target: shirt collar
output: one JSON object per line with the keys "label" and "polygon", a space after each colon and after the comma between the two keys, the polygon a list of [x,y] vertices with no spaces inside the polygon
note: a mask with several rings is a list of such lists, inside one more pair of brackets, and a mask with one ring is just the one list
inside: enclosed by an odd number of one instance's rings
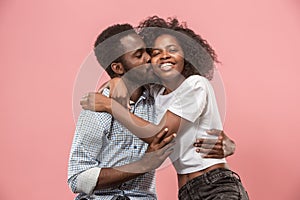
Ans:
{"label": "shirt collar", "polygon": [[148,98],[150,94],[149,87],[145,86],[143,86],[143,90],[142,94],[136,102],[135,102],[131,100],[130,100],[129,104],[130,102],[130,105],[135,105],[141,101],[147,99]]}

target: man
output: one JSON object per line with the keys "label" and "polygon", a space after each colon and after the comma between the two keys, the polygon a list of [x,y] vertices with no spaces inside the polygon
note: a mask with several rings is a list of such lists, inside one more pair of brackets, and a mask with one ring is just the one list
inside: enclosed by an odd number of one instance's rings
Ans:
{"label": "man", "polygon": [[[171,142],[175,135],[164,138],[165,131],[163,129],[157,136],[157,137],[149,146],[133,135],[107,113],[85,110],[81,112],[77,125],[70,156],[68,172],[68,182],[73,192],[80,193],[76,199],[115,199],[127,196],[131,199],[156,199],[155,188],[154,169],[160,166],[163,161],[172,151],[172,144]],[[145,44],[128,24],[110,26],[99,35],[95,44],[95,53],[99,62],[106,70],[111,77],[119,77],[130,70],[136,70],[136,73],[132,73],[136,82],[149,78],[147,63],[150,58],[145,49]],[[135,89],[130,98],[133,103],[131,105],[131,110],[136,115],[142,117],[148,121],[153,122],[155,118],[153,108],[154,101],[146,88],[140,86]],[[222,133],[219,138],[221,142],[215,146],[215,154],[224,157],[223,144],[223,140],[229,141],[229,146],[232,146],[232,142]],[[89,102],[89,106],[93,104],[94,95]],[[208,155],[209,156],[216,157],[216,155]]]}
{"label": "man", "polygon": [[[78,120],[71,150],[68,171],[68,183],[74,193],[79,193],[76,199],[107,199],[127,197],[131,199],[156,199],[154,171],[168,156],[172,152],[171,148],[173,144],[165,145],[172,140],[174,136],[163,138],[166,131],[162,130],[154,142],[148,146],[132,134],[108,114],[83,110],[80,115]],[[129,24],[110,26],[99,35],[95,44],[95,53],[101,65],[106,67],[108,74],[112,77],[120,76],[130,69],[147,63],[150,58],[146,52],[144,43]],[[154,121],[153,106],[153,98],[148,97],[148,93],[143,87],[139,87],[130,98],[135,102],[132,106],[132,111],[138,116],[150,121]],[[110,36],[110,43],[103,42],[107,40]],[[145,155],[144,152],[156,152]],[[145,70],[140,73],[145,74]],[[108,56],[105,52],[109,52]],[[162,151],[154,151],[159,149]]]}

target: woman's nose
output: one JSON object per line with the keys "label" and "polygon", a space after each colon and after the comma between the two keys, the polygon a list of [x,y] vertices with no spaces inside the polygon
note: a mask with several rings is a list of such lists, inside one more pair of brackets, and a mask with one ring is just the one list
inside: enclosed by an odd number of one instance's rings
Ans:
{"label": "woman's nose", "polygon": [[170,58],[170,57],[169,53],[165,50],[161,52],[163,53],[162,54],[161,59],[166,59]]}

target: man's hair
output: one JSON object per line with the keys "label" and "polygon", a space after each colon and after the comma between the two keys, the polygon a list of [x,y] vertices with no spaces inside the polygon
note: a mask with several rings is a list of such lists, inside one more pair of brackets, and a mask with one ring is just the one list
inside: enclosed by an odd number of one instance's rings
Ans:
{"label": "man's hair", "polygon": [[207,78],[211,80],[213,76],[214,62],[218,63],[217,55],[207,41],[203,39],[200,35],[196,34],[194,31],[187,27],[186,23],[181,23],[175,18],[169,18],[166,20],[157,16],[152,16],[141,22],[138,27],[137,26],[140,35],[144,40],[151,53],[151,47],[155,47],[154,46],[155,39],[161,35],[166,34],[170,35],[176,38],[184,52],[184,69],[182,73],[186,78],[192,75],[198,74]]}
{"label": "man's hair", "polygon": [[126,23],[127,24],[118,24],[111,26],[107,28],[102,32],[100,33],[95,42],[94,47],[94,52],[97,59],[100,64],[106,71],[111,78],[113,78],[117,76],[113,70],[112,70],[110,65],[114,62],[123,62],[122,57],[123,54],[126,53],[123,46],[120,41],[122,38],[130,34],[136,34],[135,30],[134,29],[131,25]]}

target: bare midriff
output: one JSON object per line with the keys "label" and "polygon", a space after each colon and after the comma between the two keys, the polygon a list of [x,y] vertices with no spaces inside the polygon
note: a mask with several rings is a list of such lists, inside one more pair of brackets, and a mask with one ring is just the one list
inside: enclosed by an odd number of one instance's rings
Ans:
{"label": "bare midriff", "polygon": [[178,178],[178,184],[179,188],[180,188],[185,185],[188,181],[192,180],[192,179],[197,177],[203,175],[203,174],[215,169],[222,168],[224,168],[229,169],[228,165],[225,163],[219,163],[221,164],[216,164],[209,167],[205,169],[199,171],[186,174],[177,174]]}

